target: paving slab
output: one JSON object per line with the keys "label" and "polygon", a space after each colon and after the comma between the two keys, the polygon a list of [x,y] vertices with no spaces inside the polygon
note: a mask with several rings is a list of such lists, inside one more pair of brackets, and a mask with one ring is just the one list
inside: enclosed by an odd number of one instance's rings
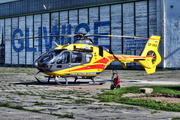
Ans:
{"label": "paving slab", "polygon": [[[162,111],[158,110],[158,113],[152,114],[153,109],[147,109],[137,106],[128,105],[117,103],[111,103],[100,102],[92,96],[97,96],[107,90],[110,90],[112,72],[110,70],[106,70],[97,77],[95,79],[96,82],[104,82],[104,85],[90,85],[86,84],[80,85],[58,86],[53,80],[48,84],[40,84],[35,80],[34,75],[37,71],[36,69],[32,68],[6,68],[2,67],[4,68],[0,68],[0,105],[7,104],[12,107],[0,107],[0,120],[5,120],[9,119],[16,120],[32,120],[36,119],[41,120],[72,119],[82,120],[86,119],[99,120],[99,119],[106,120],[118,119],[143,120],[153,120],[155,119],[170,120],[175,117],[180,117],[180,114],[177,112],[170,112]],[[180,84],[179,77],[180,79],[180,71],[158,71],[152,75],[148,75],[143,71],[131,71],[123,70],[118,72],[121,79],[121,87],[135,86],[154,85],[175,85]],[[82,80],[77,81],[82,82],[92,83],[92,80]],[[74,81],[74,78],[68,78],[68,81]],[[41,75],[40,78],[45,79]]]}

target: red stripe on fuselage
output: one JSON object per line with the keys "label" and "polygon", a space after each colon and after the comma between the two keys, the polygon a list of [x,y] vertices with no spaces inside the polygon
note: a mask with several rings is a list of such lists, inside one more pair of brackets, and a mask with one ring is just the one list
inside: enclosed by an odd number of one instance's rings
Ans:
{"label": "red stripe on fuselage", "polygon": [[147,55],[147,57],[153,57],[153,55]]}
{"label": "red stripe on fuselage", "polygon": [[[109,59],[112,60],[115,58],[112,56],[108,56]],[[122,58],[118,56],[114,56],[118,59],[120,59]]]}
{"label": "red stripe on fuselage", "polygon": [[143,56],[121,56],[126,59],[127,58],[147,58]]}
{"label": "red stripe on fuselage", "polygon": [[130,56],[130,58],[145,58],[147,57],[141,56]]}
{"label": "red stripe on fuselage", "polygon": [[[119,57],[121,56],[114,56],[118,59],[126,58],[124,59],[131,58],[145,58],[147,57],[141,56],[125,56]],[[115,58],[112,56],[108,56],[109,59],[112,60]]]}
{"label": "red stripe on fuselage", "polygon": [[105,65],[97,64],[99,65],[92,65],[80,68],[72,70],[68,70],[71,71],[75,71],[84,70],[97,69],[104,69],[105,67]]}
{"label": "red stripe on fuselage", "polygon": [[116,58],[121,59],[121,57],[117,56],[116,57]]}
{"label": "red stripe on fuselage", "polygon": [[102,63],[106,64],[110,61],[106,58],[103,58],[99,60],[93,63]]}
{"label": "red stripe on fuselage", "polygon": [[112,60],[115,58],[112,56],[108,56],[109,59]]}
{"label": "red stripe on fuselage", "polygon": [[129,57],[123,56],[122,57],[126,59],[126,58],[130,58]]}

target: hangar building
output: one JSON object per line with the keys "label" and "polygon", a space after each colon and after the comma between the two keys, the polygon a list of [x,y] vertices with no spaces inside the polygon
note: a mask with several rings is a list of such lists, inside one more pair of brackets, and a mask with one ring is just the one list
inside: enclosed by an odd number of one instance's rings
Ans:
{"label": "hangar building", "polygon": [[[129,36],[149,37],[153,34],[160,35],[162,39],[160,43],[159,51],[162,57],[162,63],[157,67],[166,68],[180,68],[180,27],[180,7],[179,9],[180,1],[178,0],[6,0],[6,2],[0,2],[0,66],[32,66],[35,59],[39,56],[52,48],[56,47],[54,41],[62,45],[69,44],[73,42],[75,38],[55,37],[36,38],[23,40],[2,41],[9,39],[29,37],[61,35],[71,35],[79,32],[91,34],[107,34]],[[148,40],[141,39],[111,38],[94,36],[93,39],[95,44],[104,46],[112,50],[116,54],[126,54],[139,55]],[[117,62],[113,62],[110,66],[112,68],[116,68],[121,64]],[[129,67],[138,67],[138,64],[129,64]]]}

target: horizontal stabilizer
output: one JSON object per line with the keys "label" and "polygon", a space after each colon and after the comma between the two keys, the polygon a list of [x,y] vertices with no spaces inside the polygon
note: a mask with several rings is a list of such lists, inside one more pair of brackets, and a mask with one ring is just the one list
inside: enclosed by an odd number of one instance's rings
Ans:
{"label": "horizontal stabilizer", "polygon": [[147,73],[147,74],[151,74],[155,72],[156,71],[156,67],[150,69],[146,68],[145,69]]}
{"label": "horizontal stabilizer", "polygon": [[137,61],[139,61],[137,62],[143,66],[143,67],[151,69],[152,67],[153,69],[152,58],[147,58],[143,60],[138,60],[140,61],[136,60]]}

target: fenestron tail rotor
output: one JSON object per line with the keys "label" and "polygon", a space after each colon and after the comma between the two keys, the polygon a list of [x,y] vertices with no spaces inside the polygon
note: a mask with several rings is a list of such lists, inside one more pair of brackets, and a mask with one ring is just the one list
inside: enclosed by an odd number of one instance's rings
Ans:
{"label": "fenestron tail rotor", "polygon": [[152,63],[154,64],[157,58],[155,52],[153,51],[149,51],[147,54],[147,56],[152,56]]}

